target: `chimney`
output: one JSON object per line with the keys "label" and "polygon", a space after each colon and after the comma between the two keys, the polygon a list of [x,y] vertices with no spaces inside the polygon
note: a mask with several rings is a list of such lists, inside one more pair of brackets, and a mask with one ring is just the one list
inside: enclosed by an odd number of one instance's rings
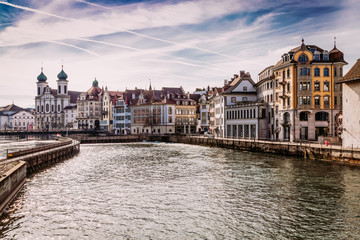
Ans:
{"label": "chimney", "polygon": [[242,76],[245,72],[246,71],[242,70],[240,72],[240,76]]}
{"label": "chimney", "polygon": [[246,73],[250,78],[250,72],[246,72]]}
{"label": "chimney", "polygon": [[228,85],[228,80],[226,78],[224,81],[224,85]]}

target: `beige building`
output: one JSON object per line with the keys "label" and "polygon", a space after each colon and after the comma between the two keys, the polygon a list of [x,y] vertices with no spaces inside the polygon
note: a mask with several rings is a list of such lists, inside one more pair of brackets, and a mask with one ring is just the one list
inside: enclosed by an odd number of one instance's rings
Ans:
{"label": "beige building", "polygon": [[93,82],[92,87],[86,92],[81,93],[77,101],[77,118],[76,118],[78,125],[78,129],[100,129],[101,112],[102,104],[100,96],[102,90],[98,86],[98,81],[95,79]]}
{"label": "beige building", "polygon": [[342,124],[340,128],[342,131],[341,138],[342,136],[342,144],[344,148],[360,148],[360,109],[357,104],[360,104],[360,59],[358,59],[354,66],[348,72],[340,81],[342,85],[343,105],[343,115]]}

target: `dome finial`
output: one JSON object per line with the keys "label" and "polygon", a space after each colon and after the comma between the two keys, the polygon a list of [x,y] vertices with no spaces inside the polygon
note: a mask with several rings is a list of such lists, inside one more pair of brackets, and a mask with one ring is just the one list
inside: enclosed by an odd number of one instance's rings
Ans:
{"label": "dome finial", "polygon": [[336,36],[334,36],[334,48],[336,48]]}
{"label": "dome finial", "polygon": [[302,38],[302,45],[304,42],[304,38]]}

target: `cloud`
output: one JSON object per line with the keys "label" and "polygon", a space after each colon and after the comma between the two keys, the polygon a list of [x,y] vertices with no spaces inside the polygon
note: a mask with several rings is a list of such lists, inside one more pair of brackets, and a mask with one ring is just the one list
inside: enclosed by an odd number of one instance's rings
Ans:
{"label": "cloud", "polygon": [[262,69],[277,62],[283,53],[300,44],[303,36],[307,44],[315,44],[322,48],[331,50],[333,35],[337,36],[338,46],[345,54],[346,60],[351,64],[358,58],[360,34],[358,26],[360,22],[356,9],[360,8],[358,1],[274,1],[259,0],[253,1],[232,0],[228,1],[206,1],[201,0],[179,1],[154,1],[122,5],[117,2],[107,5],[84,1],[66,0],[62,1],[49,0],[45,1],[21,1],[25,6],[0,1],[0,7],[7,8],[0,29],[0,63],[3,68],[2,75],[3,79],[0,84],[0,105],[10,104],[11,94],[29,96],[21,100],[24,106],[33,105],[36,88],[36,80],[42,62],[50,86],[56,89],[56,77],[61,69],[62,59],[64,59],[64,70],[69,76],[69,90],[87,91],[96,75],[101,85],[107,85],[109,89],[120,90],[137,87],[147,87],[150,79],[158,90],[163,86],[183,86],[186,91],[193,91],[196,87],[221,86],[224,79],[228,79],[241,70],[249,71],[254,80]]}

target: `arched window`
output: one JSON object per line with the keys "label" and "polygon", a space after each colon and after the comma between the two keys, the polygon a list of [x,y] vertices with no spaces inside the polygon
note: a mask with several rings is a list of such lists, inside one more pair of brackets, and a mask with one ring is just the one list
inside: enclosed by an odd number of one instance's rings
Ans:
{"label": "arched window", "polygon": [[44,106],[42,104],[41,108],[41,112],[44,112]]}
{"label": "arched window", "polygon": [[46,103],[46,112],[49,112],[49,108],[50,108],[48,103],[47,105]]}
{"label": "arched window", "polygon": [[287,77],[290,77],[290,71],[291,70],[287,69]]}
{"label": "arched window", "polygon": [[304,54],[303,54],[299,56],[298,62],[302,63],[303,64],[307,63],[309,61],[307,56]]}
{"label": "arched window", "polygon": [[40,107],[38,105],[37,107],[37,112],[41,111],[40,110]]}
{"label": "arched window", "polygon": [[42,94],[40,92],[40,87],[38,87],[38,95]]}
{"label": "arched window", "polygon": [[319,68],[315,68],[314,71],[314,76],[320,76],[320,69]]}
{"label": "arched window", "polygon": [[308,121],[308,113],[306,112],[301,112],[300,115],[300,121]]}
{"label": "arched window", "polygon": [[64,89],[64,94],[67,94],[67,86],[65,84]]}
{"label": "arched window", "polygon": [[326,112],[317,112],[315,115],[315,121],[328,121],[329,117],[329,114]]}
{"label": "arched window", "polygon": [[58,94],[61,94],[61,86],[58,86]]}
{"label": "arched window", "polygon": [[324,68],[324,76],[329,76],[329,68]]}
{"label": "arched window", "polygon": [[54,112],[54,105],[51,106],[51,111]]}

